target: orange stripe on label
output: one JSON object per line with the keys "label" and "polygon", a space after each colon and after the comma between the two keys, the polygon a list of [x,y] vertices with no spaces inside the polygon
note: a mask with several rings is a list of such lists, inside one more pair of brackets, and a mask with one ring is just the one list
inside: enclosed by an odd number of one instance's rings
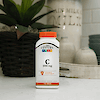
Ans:
{"label": "orange stripe on label", "polygon": [[59,83],[36,83],[36,85],[59,85]]}

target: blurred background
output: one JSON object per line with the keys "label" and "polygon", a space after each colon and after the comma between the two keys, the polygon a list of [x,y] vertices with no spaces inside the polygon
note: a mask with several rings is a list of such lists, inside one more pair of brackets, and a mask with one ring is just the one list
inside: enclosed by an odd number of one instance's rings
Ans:
{"label": "blurred background", "polygon": [[[94,34],[100,34],[100,0],[82,0],[82,11],[83,9],[82,16],[82,36],[81,43],[81,47],[85,47],[88,46],[88,36]],[[46,16],[39,21],[42,22],[46,24],[47,22],[47,16]],[[45,13],[47,10],[47,9],[45,6],[39,14]],[[20,4],[21,2],[21,0],[13,0],[17,3]],[[0,22],[0,27],[2,27],[3,26]],[[2,0],[0,0],[1,5],[2,4]],[[34,2],[38,1],[39,0],[35,0]],[[46,0],[46,4],[47,4],[47,0]]]}

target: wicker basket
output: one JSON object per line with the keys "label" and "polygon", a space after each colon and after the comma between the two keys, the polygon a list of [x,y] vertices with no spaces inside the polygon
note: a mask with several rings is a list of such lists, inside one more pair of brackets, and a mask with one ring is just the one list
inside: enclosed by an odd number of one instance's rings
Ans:
{"label": "wicker basket", "polygon": [[17,38],[17,37],[15,32],[1,32],[1,34],[0,34],[2,38],[1,41],[1,55],[2,53],[1,61],[1,65],[3,72],[3,73],[5,76],[18,77],[30,77],[35,76],[35,44],[38,39],[38,34],[27,33],[22,36],[18,41]]}

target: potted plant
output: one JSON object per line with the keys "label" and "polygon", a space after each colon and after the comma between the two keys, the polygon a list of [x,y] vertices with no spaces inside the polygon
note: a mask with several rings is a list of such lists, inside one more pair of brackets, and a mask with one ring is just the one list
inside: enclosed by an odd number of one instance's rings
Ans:
{"label": "potted plant", "polygon": [[49,25],[45,25],[41,23],[37,22],[40,19],[46,15],[53,12],[54,11],[50,11],[46,13],[39,16],[35,17],[41,10],[43,7],[45,3],[45,0],[41,0],[33,4],[33,1],[35,0],[22,0],[21,5],[17,4],[12,0],[1,0],[3,1],[3,5],[0,5],[0,9],[4,12],[6,13],[4,14],[0,14],[0,22],[10,27],[14,27],[13,26],[17,29],[16,30],[15,32],[8,31],[4,32],[0,32],[0,37],[2,41],[1,44],[2,44],[1,49],[2,53],[1,64],[4,75],[9,76],[25,77],[26,76],[35,76],[35,57],[34,59],[35,53],[35,43],[38,39],[38,34],[34,34],[29,32],[29,29],[33,30],[36,29],[40,30],[43,29],[48,28],[52,28],[56,26]]}

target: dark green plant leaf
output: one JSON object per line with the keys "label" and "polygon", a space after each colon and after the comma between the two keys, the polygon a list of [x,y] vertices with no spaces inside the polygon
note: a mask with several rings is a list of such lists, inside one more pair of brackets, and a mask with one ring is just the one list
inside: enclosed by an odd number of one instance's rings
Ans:
{"label": "dark green plant leaf", "polygon": [[9,0],[3,0],[3,3],[6,10],[9,14],[11,16],[20,24],[21,20],[19,12],[15,4],[16,3],[13,3]]}
{"label": "dark green plant leaf", "polygon": [[21,11],[24,15],[29,8],[30,8],[34,0],[22,0],[21,5]]}
{"label": "dark green plant leaf", "polygon": [[17,8],[19,12],[21,18],[21,7],[18,3],[17,5],[13,0],[10,0]]}
{"label": "dark green plant leaf", "polygon": [[10,0],[12,3],[16,5],[16,3],[12,0]]}
{"label": "dark green plant leaf", "polygon": [[16,6],[19,12],[19,13],[21,17],[21,6],[18,4],[16,4]]}
{"label": "dark green plant leaf", "polygon": [[17,24],[16,20],[12,18],[7,15],[3,14],[0,14],[0,23],[7,24],[5,25],[12,26]]}
{"label": "dark green plant leaf", "polygon": [[0,9],[6,14],[10,17],[11,17],[7,11],[6,11],[5,7],[0,4]]}
{"label": "dark green plant leaf", "polygon": [[28,26],[26,25],[29,25],[32,19],[36,14],[40,12],[40,11],[43,7],[45,3],[45,0],[41,0],[37,2],[30,7],[26,12],[24,18],[24,23],[23,21],[24,25]]}
{"label": "dark green plant leaf", "polygon": [[31,21],[31,24],[35,23],[37,21],[43,17],[55,11],[56,10],[51,10],[53,11],[50,11],[37,17]]}
{"label": "dark green plant leaf", "polygon": [[30,26],[34,29],[38,29],[39,30],[49,28],[59,28],[59,27],[52,25],[45,25],[41,23],[34,23]]}
{"label": "dark green plant leaf", "polygon": [[5,7],[0,4],[0,9],[7,14],[7,12],[5,8]]}
{"label": "dark green plant leaf", "polygon": [[31,6],[34,0],[22,0],[21,4],[21,8],[20,15],[23,20],[24,17],[26,12]]}

